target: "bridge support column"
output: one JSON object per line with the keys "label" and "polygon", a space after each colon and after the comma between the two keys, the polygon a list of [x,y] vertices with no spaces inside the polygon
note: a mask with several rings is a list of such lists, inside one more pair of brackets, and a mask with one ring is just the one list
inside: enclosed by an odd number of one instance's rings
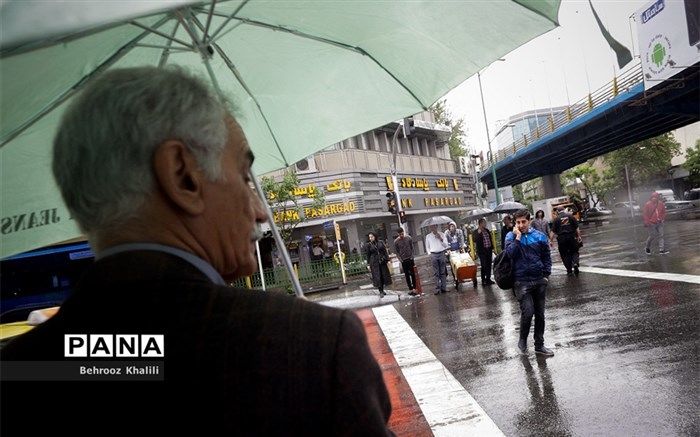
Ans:
{"label": "bridge support column", "polygon": [[544,194],[545,198],[558,197],[563,195],[562,188],[560,180],[560,174],[551,174],[542,176],[543,182]]}

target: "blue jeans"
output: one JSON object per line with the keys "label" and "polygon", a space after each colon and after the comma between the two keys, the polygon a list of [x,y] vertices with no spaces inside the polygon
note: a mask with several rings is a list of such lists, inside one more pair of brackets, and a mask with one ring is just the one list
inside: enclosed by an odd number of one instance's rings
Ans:
{"label": "blue jeans", "polygon": [[432,262],[432,266],[434,270],[434,274],[436,281],[436,291],[445,292],[446,290],[446,269],[447,265],[446,260],[444,253],[438,254],[431,254]]}
{"label": "blue jeans", "polygon": [[548,280],[545,278],[535,281],[530,281],[524,282],[516,281],[514,285],[514,292],[519,302],[521,311],[520,332],[520,340],[527,340],[531,325],[533,314],[535,318],[534,337],[535,348],[544,346],[545,310],[545,297]]}

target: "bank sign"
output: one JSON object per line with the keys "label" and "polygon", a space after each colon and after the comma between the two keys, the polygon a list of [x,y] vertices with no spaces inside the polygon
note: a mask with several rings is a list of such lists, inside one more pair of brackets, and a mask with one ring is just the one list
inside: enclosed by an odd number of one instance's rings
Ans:
{"label": "bank sign", "polygon": [[683,1],[673,0],[655,0],[646,5],[636,13],[639,47],[644,77],[645,89],[650,89],[662,83],[669,78],[700,61],[700,0]]}

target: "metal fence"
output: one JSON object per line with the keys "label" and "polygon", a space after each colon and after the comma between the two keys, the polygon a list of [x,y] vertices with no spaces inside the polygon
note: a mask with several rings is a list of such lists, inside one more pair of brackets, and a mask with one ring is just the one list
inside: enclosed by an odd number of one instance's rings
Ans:
{"label": "metal fence", "polygon": [[[295,265],[297,274],[302,285],[307,285],[311,284],[318,286],[341,283],[342,277],[339,264],[332,258],[316,261],[298,265]],[[266,288],[274,288],[291,290],[291,282],[286,270],[284,267],[277,267],[262,270],[265,277]],[[345,265],[346,277],[353,277],[368,273],[366,258],[360,254],[354,254],[347,257],[345,261]],[[262,283],[259,271],[248,277],[240,278],[232,283],[232,286],[242,288],[262,288]]]}
{"label": "metal fence", "polygon": [[609,101],[643,81],[641,62],[631,67],[619,76],[615,76],[612,81],[573,104],[566,107],[564,111],[552,117],[551,115],[547,117],[548,122],[546,128],[541,130],[538,125],[536,131],[515,140],[514,143],[496,152],[494,157],[489,162],[489,166],[502,160],[514,154],[518,151],[526,148],[531,144],[571,122],[579,117],[588,113],[597,107]]}

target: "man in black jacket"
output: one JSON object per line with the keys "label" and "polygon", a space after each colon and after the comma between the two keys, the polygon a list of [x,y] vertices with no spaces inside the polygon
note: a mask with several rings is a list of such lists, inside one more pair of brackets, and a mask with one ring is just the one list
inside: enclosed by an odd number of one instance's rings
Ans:
{"label": "man in black jacket", "polygon": [[490,230],[486,228],[486,220],[482,218],[478,222],[478,227],[474,232],[473,236],[480,262],[481,268],[481,277],[483,285],[491,285],[494,283],[491,279],[492,255],[495,251],[494,242]]}
{"label": "man in black jacket", "polygon": [[[226,107],[202,82],[178,69],[136,68],[109,71],[89,85],[65,113],[54,143],[53,171],[67,206],[94,248],[97,260],[55,317],[2,348],[2,363],[18,362],[19,367],[67,371],[72,381],[8,381],[6,371],[2,376],[2,435],[95,433],[99,431],[194,435],[391,435],[386,425],[391,407],[379,367],[371,354],[361,321],[351,312],[328,308],[284,295],[229,288],[226,282],[253,273],[256,266],[254,251],[258,224],[265,220],[264,210],[249,183],[253,156],[242,129]],[[152,334],[164,337],[162,363],[153,362],[162,375],[161,380],[90,380],[88,374],[110,364],[116,370],[126,358],[102,358],[65,359],[68,335]]]}

